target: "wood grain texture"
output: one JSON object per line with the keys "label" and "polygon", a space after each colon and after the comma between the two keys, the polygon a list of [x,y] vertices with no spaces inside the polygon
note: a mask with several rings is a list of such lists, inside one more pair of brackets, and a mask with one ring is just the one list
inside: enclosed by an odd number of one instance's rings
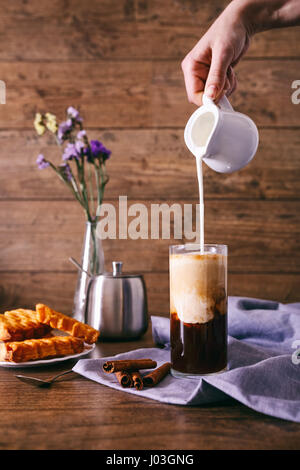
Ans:
{"label": "wood grain texture", "polygon": [[[300,205],[298,201],[221,201],[209,200],[206,204],[206,222],[205,231],[207,243],[223,243],[229,245],[230,261],[229,270],[237,272],[281,272],[294,273],[299,272],[299,223]],[[0,246],[1,252],[0,271],[65,271],[70,269],[69,256],[80,257],[84,225],[84,219],[80,209],[75,201],[33,201],[29,204],[25,201],[1,201],[0,206]],[[170,244],[180,244],[181,240],[174,240],[171,227],[171,239],[151,239],[150,225],[151,203],[160,204],[160,200],[145,204],[149,217],[148,239],[109,239],[102,241],[107,262],[122,258],[125,270],[133,272],[168,272],[168,248]],[[127,227],[135,217],[129,216]],[[143,201],[128,201],[128,207],[135,202],[144,202]],[[115,208],[118,213],[119,207],[118,203]],[[114,205],[114,201],[105,201]]]}
{"label": "wood grain texture", "polygon": [[[158,0],[90,0],[87,9],[85,3],[79,0],[63,1],[34,0],[26,3],[19,0],[12,2],[5,2],[1,10],[1,20],[2,32],[0,36],[1,42],[5,41],[6,46],[1,49],[0,60],[45,60],[60,61],[64,60],[141,59],[159,60],[164,59],[182,59],[185,55],[198,41],[214,18],[219,15],[229,2],[225,0],[211,0],[207,2],[200,0],[166,0],[162,2]],[[254,37],[247,57],[299,57],[298,41],[299,37],[299,28],[289,28],[281,30],[267,32]],[[53,38],[55,38],[55,47],[53,47]]]}
{"label": "wood grain texture", "polygon": [[[298,449],[300,431],[299,424],[285,421],[260,414],[231,399],[226,401],[197,407],[171,406],[103,386],[80,376],[71,374],[62,379],[51,388],[46,390],[33,387],[16,380],[14,370],[2,368],[0,376],[0,419],[5,431],[1,437],[1,449],[83,450],[112,449],[110,450],[172,449]],[[142,340],[128,343],[98,343],[91,357],[106,357],[133,349],[153,346],[150,331]],[[37,377],[48,378],[73,366],[73,361],[46,367],[30,369],[30,374]],[[21,369],[20,373],[27,373]]]}
{"label": "wood grain texture", "polygon": [[[84,223],[81,212],[66,190],[50,171],[38,172],[35,166],[36,155],[41,151],[51,158],[55,158],[57,150],[49,138],[38,140],[31,127],[35,112],[50,110],[62,118],[70,103],[81,108],[91,138],[101,138],[114,152],[107,166],[111,177],[105,200],[116,205],[118,195],[128,195],[129,203],[146,202],[149,209],[151,202],[197,202],[197,188],[194,159],[190,156],[183,143],[183,128],[194,107],[187,102],[180,65],[180,60],[227,4],[224,0],[207,2],[180,0],[152,1],[124,0],[91,0],[88,7],[78,0],[48,2],[44,0],[27,2],[17,0],[3,5],[0,36],[6,47],[0,50],[1,78],[7,83],[7,104],[0,107],[0,208],[2,256],[0,270],[3,274],[27,276],[28,293],[38,287],[31,273],[42,276],[56,271],[68,280],[72,270],[67,260],[69,255],[80,257],[81,241]],[[264,291],[253,282],[254,276],[271,276],[276,287],[283,275],[287,292],[280,291],[280,299],[298,299],[293,276],[299,272],[298,248],[299,222],[298,218],[299,148],[298,128],[299,110],[290,100],[292,82],[297,76],[300,61],[298,48],[299,28],[289,28],[256,35],[246,57],[238,66],[239,88],[231,100],[237,109],[250,115],[260,125],[260,145],[257,156],[250,165],[240,172],[225,176],[214,173],[205,166],[206,228],[206,241],[227,243],[230,248],[230,272],[244,280],[241,284],[241,293],[263,297]],[[164,276],[167,271],[168,240],[107,240],[104,244],[108,266],[115,257],[122,257],[128,270]],[[66,296],[51,283],[54,301],[61,296],[66,303]],[[162,288],[153,281],[150,285],[150,293]],[[268,286],[267,293],[272,296],[276,289]],[[69,305],[72,301],[71,290],[67,289]]]}
{"label": "wood grain texture", "polygon": [[[160,199],[168,200],[197,199],[198,187],[195,172],[195,159],[189,152],[184,143],[182,130],[170,129],[104,130],[88,130],[89,139],[101,139],[106,146],[112,150],[112,155],[107,164],[110,181],[106,188],[105,199],[117,199],[121,195],[127,195],[129,199],[141,199],[145,200]],[[299,129],[261,129],[260,134],[260,145],[254,160],[241,171],[226,175],[216,173],[203,164],[205,192],[205,199],[300,199],[299,185],[300,163],[299,150],[300,138]],[[9,131],[0,131],[0,199],[73,199],[73,197],[51,169],[39,171],[35,162],[37,155],[41,152],[50,160],[59,165],[61,158],[61,150],[50,136],[39,138],[34,131]]]}
{"label": "wood grain texture", "polygon": [[[0,298],[1,312],[15,308],[32,308],[41,301],[64,314],[71,315],[73,307],[73,299],[77,276],[77,272],[34,272],[25,271],[21,272],[0,272],[1,283],[0,288]],[[285,303],[300,301],[299,290],[300,274],[286,274],[236,273],[230,272],[228,280],[228,294],[232,296],[241,296],[268,299]],[[167,272],[151,272],[144,275],[147,293],[149,315],[158,315],[169,316],[169,277]]]}
{"label": "wood grain texture", "polygon": [[[32,128],[33,117],[37,111],[45,112],[49,111],[62,116],[69,105],[82,108],[86,127],[106,128],[159,127],[176,127],[183,128],[195,107],[187,101],[180,63],[174,60],[157,62],[145,61],[129,61],[94,61],[92,68],[89,62],[78,63],[74,62],[5,62],[1,63],[1,79],[5,81],[7,89],[6,105],[0,108],[0,126],[6,128]],[[260,126],[274,126],[278,127],[299,126],[299,109],[291,100],[292,89],[291,85],[298,75],[300,60],[242,61],[237,67],[239,86],[232,99],[232,103],[238,111],[246,113]]]}
{"label": "wood grain texture", "polygon": [[[86,2],[79,0],[15,0],[1,3],[0,28],[0,79],[6,82],[8,103],[0,108],[0,310],[19,306],[32,308],[36,302],[43,302],[66,314],[71,314],[77,273],[68,260],[69,256],[80,259],[84,220],[81,210],[51,171],[38,172],[35,163],[36,155],[41,152],[51,159],[58,158],[57,149],[49,137],[39,140],[32,129],[36,111],[51,111],[62,120],[67,106],[79,107],[90,137],[102,140],[113,152],[107,168],[111,177],[104,200],[117,208],[118,195],[128,195],[128,205],[144,202],[149,210],[151,203],[198,203],[195,163],[183,144],[183,128],[195,107],[187,102],[180,62],[229,1],[223,0],[93,0]],[[300,301],[299,198],[299,106],[291,104],[292,82],[299,78],[299,51],[300,31],[299,27],[259,33],[253,40],[245,58],[237,67],[238,88],[231,100],[236,109],[249,115],[259,125],[260,145],[256,158],[241,172],[223,176],[204,168],[206,241],[229,244],[229,294],[270,299],[285,302]],[[92,449],[299,449],[299,425],[259,414],[232,400],[200,407],[170,406],[105,387],[76,375],[67,377],[48,390],[37,389],[16,381],[15,371],[2,368],[0,372],[0,421],[4,430],[0,439],[0,449]],[[147,288],[149,315],[169,315],[168,245],[176,241],[162,240],[107,240],[103,242],[108,271],[114,259],[122,259],[125,271],[144,273]],[[150,327],[145,337],[130,343],[98,343],[92,357],[104,357],[134,349],[153,346]],[[73,361],[43,368],[31,369],[31,375],[47,378],[73,366]]]}

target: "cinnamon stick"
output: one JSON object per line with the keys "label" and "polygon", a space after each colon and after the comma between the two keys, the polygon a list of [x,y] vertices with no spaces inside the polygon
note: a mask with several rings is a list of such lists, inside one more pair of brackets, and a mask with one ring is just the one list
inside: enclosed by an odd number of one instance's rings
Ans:
{"label": "cinnamon stick", "polygon": [[145,386],[154,386],[158,384],[170,371],[171,366],[172,365],[168,362],[143,377],[143,382]]}
{"label": "cinnamon stick", "polygon": [[122,360],[108,361],[103,364],[103,371],[107,373],[114,373],[120,371],[129,371],[143,369],[151,369],[157,367],[157,362],[150,359],[134,359],[132,360],[128,359],[126,360]]}
{"label": "cinnamon stick", "polygon": [[142,390],[144,385],[143,383],[143,379],[139,371],[132,371],[131,373],[131,377],[133,382],[133,386],[138,390]]}
{"label": "cinnamon stick", "polygon": [[130,373],[126,371],[119,371],[115,373],[115,375],[118,380],[118,381],[123,388],[127,388],[132,386],[133,385],[133,381]]}

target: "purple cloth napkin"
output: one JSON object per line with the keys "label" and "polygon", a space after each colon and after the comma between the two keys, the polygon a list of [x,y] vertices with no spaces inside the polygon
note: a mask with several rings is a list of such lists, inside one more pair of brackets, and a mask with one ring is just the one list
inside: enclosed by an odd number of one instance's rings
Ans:
{"label": "purple cloth napkin", "polygon": [[98,359],[81,359],[72,370],[86,377],[113,388],[166,403],[181,405],[200,405],[223,400],[230,397],[259,412],[272,416],[300,423],[300,304],[281,304],[276,302],[247,298],[230,297],[228,312],[228,352],[229,358],[228,371],[219,374],[196,379],[179,379],[168,375],[158,386],[140,391],[121,388],[114,376],[102,372],[102,365],[105,360],[148,357],[157,361],[158,365],[170,361],[170,347],[169,318],[152,316],[152,327],[153,339],[159,347],[139,349],[115,356]]}

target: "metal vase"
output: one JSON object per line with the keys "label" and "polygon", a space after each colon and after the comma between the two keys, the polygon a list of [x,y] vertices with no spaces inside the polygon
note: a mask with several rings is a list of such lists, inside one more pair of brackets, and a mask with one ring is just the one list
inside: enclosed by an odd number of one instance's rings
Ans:
{"label": "metal vase", "polygon": [[82,269],[78,273],[77,284],[74,297],[73,317],[79,321],[84,322],[85,320],[85,311],[87,299],[87,291],[90,278],[89,275],[93,276],[101,274],[104,272],[104,255],[101,238],[97,237],[96,228],[97,222],[86,222],[86,226],[82,249],[81,264]]}

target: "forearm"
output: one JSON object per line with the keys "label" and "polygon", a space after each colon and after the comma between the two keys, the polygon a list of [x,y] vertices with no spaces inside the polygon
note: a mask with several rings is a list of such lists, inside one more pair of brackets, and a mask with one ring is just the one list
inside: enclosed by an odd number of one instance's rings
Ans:
{"label": "forearm", "polygon": [[255,33],[271,29],[291,26],[300,25],[300,0],[233,0],[227,7],[227,13],[239,18],[243,23],[250,37]]}
{"label": "forearm", "polygon": [[228,96],[233,92],[236,86],[236,77],[233,69],[249,47],[251,36],[261,31],[277,28],[300,25],[300,0],[232,0],[226,8],[210,27],[194,47],[186,56],[182,63],[182,67],[189,101],[197,105],[201,105],[203,92],[214,100],[219,99],[225,92]]}

